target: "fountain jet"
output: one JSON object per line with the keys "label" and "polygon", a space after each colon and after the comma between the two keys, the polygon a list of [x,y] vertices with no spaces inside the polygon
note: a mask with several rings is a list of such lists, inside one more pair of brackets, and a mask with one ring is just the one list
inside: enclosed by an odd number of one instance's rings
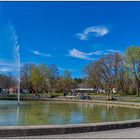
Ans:
{"label": "fountain jet", "polygon": [[19,48],[19,44],[17,47],[17,67],[18,75],[17,73],[18,77],[17,89],[18,93],[18,106],[20,102],[20,57]]}
{"label": "fountain jet", "polygon": [[13,43],[14,53],[16,61],[17,71],[17,86],[16,84],[17,90],[18,104],[19,106],[20,100],[20,54],[19,49],[20,47],[18,43],[18,37],[16,33],[15,26],[14,28],[13,24],[10,24],[9,26],[12,34],[11,39]]}

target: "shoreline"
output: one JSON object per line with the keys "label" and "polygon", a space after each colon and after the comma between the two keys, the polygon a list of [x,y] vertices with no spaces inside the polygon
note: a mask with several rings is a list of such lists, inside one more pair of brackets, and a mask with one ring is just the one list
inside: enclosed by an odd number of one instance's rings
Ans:
{"label": "shoreline", "polygon": [[101,131],[114,130],[118,129],[133,128],[140,127],[140,119],[136,120],[123,121],[111,122],[96,123],[80,124],[75,124],[57,125],[45,125],[27,126],[6,126],[0,127],[0,136],[1,138],[6,137],[16,137],[31,136],[52,135],[69,134],[81,133],[90,132],[96,132]]}
{"label": "shoreline", "polygon": [[[30,101],[38,101],[36,100],[41,101],[55,101],[62,102],[60,101],[67,102],[75,103],[78,102],[87,103],[91,103],[103,105],[119,106],[126,107],[140,108],[140,103],[136,102],[122,101],[116,101],[118,100],[113,101],[109,101],[105,100],[107,101],[99,100],[93,100],[95,99],[90,100],[74,99],[66,98],[68,97],[62,98],[57,98],[59,97],[52,98],[46,97],[48,98],[22,98],[19,100],[23,101],[27,101],[25,100]],[[0,100],[17,100],[17,98],[15,97],[0,97]]]}

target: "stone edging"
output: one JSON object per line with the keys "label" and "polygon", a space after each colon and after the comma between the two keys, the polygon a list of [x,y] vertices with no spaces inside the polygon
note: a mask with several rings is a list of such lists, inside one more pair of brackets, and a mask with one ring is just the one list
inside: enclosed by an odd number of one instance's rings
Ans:
{"label": "stone edging", "polygon": [[80,100],[74,99],[76,100],[66,99],[49,99],[49,101],[57,101],[72,102],[77,102],[90,103],[94,103],[106,105],[119,106],[127,107],[140,108],[140,103],[134,102],[128,102],[114,101],[108,101],[94,100]]}
{"label": "stone edging", "polygon": [[120,129],[136,127],[140,127],[140,120],[131,120],[129,121],[108,122],[100,123],[80,124],[76,124],[72,125],[73,124],[65,125],[50,125],[32,126],[6,126],[0,127],[0,137],[14,137],[31,136],[48,135],[68,134],[77,133],[89,132],[102,131],[109,130]]}

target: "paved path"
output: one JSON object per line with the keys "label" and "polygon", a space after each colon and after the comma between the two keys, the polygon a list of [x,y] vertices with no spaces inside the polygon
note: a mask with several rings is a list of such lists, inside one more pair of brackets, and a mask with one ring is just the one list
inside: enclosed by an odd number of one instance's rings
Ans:
{"label": "paved path", "polygon": [[115,130],[104,131],[94,132],[80,133],[72,134],[56,135],[49,135],[39,136],[35,136],[19,137],[22,138],[45,138],[45,139],[49,138],[52,139],[50,138],[54,139],[52,138],[63,139],[61,138],[65,139],[70,138],[68,139],[76,138],[74,139],[79,138],[79,139],[82,138],[86,138],[84,139],[93,138],[97,138],[95,139],[100,138],[140,138],[140,127],[136,127],[138,128],[121,129]]}

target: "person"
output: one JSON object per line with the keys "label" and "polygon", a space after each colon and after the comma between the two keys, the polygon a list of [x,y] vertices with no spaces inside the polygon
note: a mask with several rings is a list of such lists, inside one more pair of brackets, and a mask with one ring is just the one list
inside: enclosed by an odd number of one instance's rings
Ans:
{"label": "person", "polygon": [[35,98],[37,98],[37,93],[35,93]]}
{"label": "person", "polygon": [[40,94],[35,93],[35,98],[40,98]]}
{"label": "person", "polygon": [[73,94],[72,90],[70,93],[70,96],[74,95]]}
{"label": "person", "polygon": [[66,95],[66,89],[63,94],[65,97]]}
{"label": "person", "polygon": [[38,94],[38,98],[40,98],[40,94]]}

